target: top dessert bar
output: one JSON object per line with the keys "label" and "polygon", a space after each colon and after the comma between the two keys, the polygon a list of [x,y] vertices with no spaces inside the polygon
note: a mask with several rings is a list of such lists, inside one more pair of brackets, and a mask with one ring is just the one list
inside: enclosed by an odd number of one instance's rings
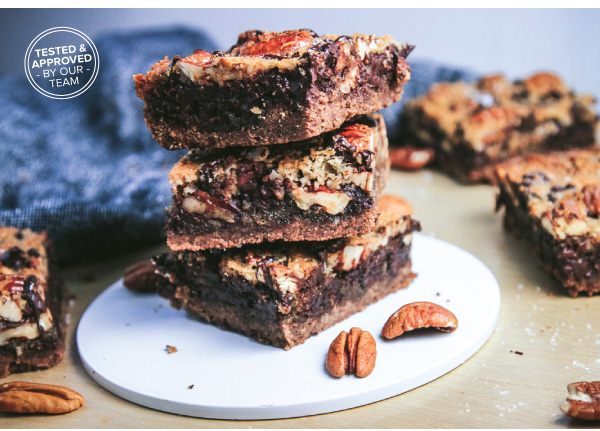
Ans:
{"label": "top dessert bar", "polygon": [[565,286],[572,297],[582,293],[592,294],[600,291],[600,150],[580,150],[576,151],[551,153],[546,155],[530,155],[525,158],[517,158],[497,166],[497,172],[500,191],[497,205],[506,207],[505,226],[526,237],[532,244],[545,269]]}
{"label": "top dessert bar", "polygon": [[410,68],[405,59],[414,46],[397,44],[390,36],[378,37],[370,35],[334,36],[330,35],[320,36],[310,30],[293,30],[279,33],[271,32],[249,31],[240,35],[236,44],[226,52],[209,52],[198,50],[188,57],[175,56],[171,59],[166,58],[156,63],[146,75],[139,74],[134,77],[137,96],[145,101],[144,112],[146,122],[157,142],[166,149],[197,148],[220,148],[232,146],[258,146],[304,140],[337,128],[353,117],[374,112],[400,100],[405,82],[410,79]]}
{"label": "top dessert bar", "polygon": [[423,97],[409,101],[402,112],[400,145],[434,149],[435,155],[435,165],[442,170],[467,182],[495,182],[494,169],[495,164],[515,156],[584,147],[593,144],[598,127],[598,116],[591,110],[595,101],[593,97],[585,94],[579,95],[568,89],[559,77],[550,73],[537,73],[522,81],[511,82],[499,74],[483,77],[473,85],[462,82],[437,84]]}
{"label": "top dessert bar", "polygon": [[29,230],[20,230],[9,227],[0,227],[0,377],[4,377],[14,372],[35,370],[52,366],[62,359],[64,351],[63,331],[61,327],[62,319],[63,285],[55,276],[51,259],[48,255],[50,244],[45,233],[37,234]]}

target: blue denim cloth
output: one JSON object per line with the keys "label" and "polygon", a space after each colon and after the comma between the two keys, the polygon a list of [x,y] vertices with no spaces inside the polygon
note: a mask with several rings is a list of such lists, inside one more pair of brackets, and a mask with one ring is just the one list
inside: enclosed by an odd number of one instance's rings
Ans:
{"label": "blue denim cloth", "polygon": [[[62,261],[77,260],[125,250],[164,239],[164,216],[171,197],[167,172],[183,153],[166,151],[155,143],[145,125],[142,114],[143,102],[136,97],[132,77],[135,73],[144,73],[157,61],[165,56],[186,55],[199,47],[211,51],[218,48],[204,32],[185,29],[163,29],[108,35],[94,40],[100,55],[100,71],[96,80],[89,90],[82,95],[69,100],[54,100],[37,93],[24,77],[1,76],[0,82],[0,224],[48,232]],[[411,81],[406,87],[404,100],[424,93],[434,81],[468,79],[473,77],[472,73],[424,62],[411,62],[413,72]],[[386,110],[385,115],[390,139],[397,135],[397,118],[401,102]]]}

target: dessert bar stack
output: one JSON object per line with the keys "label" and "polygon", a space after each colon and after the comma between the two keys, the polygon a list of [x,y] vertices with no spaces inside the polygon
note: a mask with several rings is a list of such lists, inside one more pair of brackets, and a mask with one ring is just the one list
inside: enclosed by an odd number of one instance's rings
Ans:
{"label": "dessert bar stack", "polygon": [[590,95],[573,93],[559,77],[551,73],[544,72],[535,74],[525,79],[512,82],[501,75],[488,75],[471,85],[464,82],[435,84],[426,95],[408,102],[403,111],[400,119],[402,130],[400,145],[431,150],[435,153],[434,165],[441,170],[468,183],[483,182],[495,182],[494,167],[499,163],[514,157],[535,153],[545,153],[555,150],[575,149],[594,145],[599,123],[598,115],[593,110],[595,99]]}
{"label": "dessert bar stack", "polygon": [[166,149],[190,149],[169,173],[174,197],[167,211],[167,241],[173,252],[156,257],[159,293],[197,318],[276,346],[288,349],[409,283],[413,276],[410,270],[410,238],[420,225],[412,219],[410,205],[398,198],[381,196],[389,171],[387,140],[383,117],[372,113],[401,99],[404,83],[410,79],[410,68],[405,60],[413,47],[395,43],[391,38],[366,35],[340,36],[320,36],[308,29],[275,33],[252,31],[241,34],[236,44],[226,52],[195,51],[191,56],[161,60],[145,75],[134,76],[137,94],[145,102],[144,113],[146,122],[157,142]]}

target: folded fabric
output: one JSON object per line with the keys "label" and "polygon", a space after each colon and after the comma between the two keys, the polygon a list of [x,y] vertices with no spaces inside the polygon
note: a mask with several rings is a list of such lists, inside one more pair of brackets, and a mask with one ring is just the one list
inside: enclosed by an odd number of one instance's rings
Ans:
{"label": "folded fabric", "polygon": [[[186,55],[199,48],[210,51],[219,48],[203,31],[173,28],[113,34],[93,39],[100,55],[100,69],[97,79],[88,91],[77,97],[65,100],[50,99],[36,92],[24,77],[0,76],[0,224],[49,232],[61,262],[115,253],[164,239],[163,225],[165,210],[171,199],[168,171],[183,153],[166,151],[155,143],[144,123],[142,111],[143,103],[135,95],[132,75],[146,71],[159,59],[177,54]],[[405,90],[404,100],[424,93],[436,81],[470,80],[476,78],[473,73],[428,62],[413,61],[409,58],[412,69],[412,78]],[[402,102],[383,110],[391,141],[398,135],[398,116]]]}

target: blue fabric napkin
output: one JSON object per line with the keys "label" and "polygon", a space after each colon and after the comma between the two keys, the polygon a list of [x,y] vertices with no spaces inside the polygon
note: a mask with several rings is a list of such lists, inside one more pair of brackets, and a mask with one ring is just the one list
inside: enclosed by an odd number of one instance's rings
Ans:
{"label": "blue fabric napkin", "polygon": [[[0,76],[0,224],[49,232],[61,262],[112,254],[164,239],[164,216],[171,197],[167,172],[183,153],[164,150],[154,142],[143,120],[143,102],[136,97],[132,77],[135,73],[144,73],[159,59],[177,54],[186,55],[199,48],[210,51],[220,48],[202,31],[186,29],[160,29],[107,35],[94,40],[100,56],[100,70],[96,80],[89,90],[80,96],[65,100],[50,99],[36,92],[24,76]],[[445,67],[430,62],[412,61],[408,58],[412,68],[412,77],[406,88],[403,100],[423,94],[435,82],[475,78],[472,72]],[[403,102],[399,102],[384,111],[389,136],[392,141],[398,135],[397,118]]]}

